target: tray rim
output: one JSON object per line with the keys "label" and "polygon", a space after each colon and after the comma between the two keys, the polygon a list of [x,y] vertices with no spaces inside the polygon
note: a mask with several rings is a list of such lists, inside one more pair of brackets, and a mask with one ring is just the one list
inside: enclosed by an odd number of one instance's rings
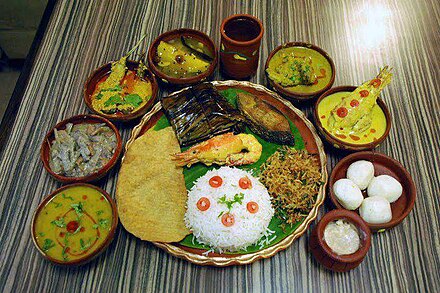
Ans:
{"label": "tray rim", "polygon": [[[257,260],[271,257],[280,251],[284,250],[290,246],[293,242],[305,233],[311,223],[316,219],[320,206],[324,203],[328,181],[327,166],[327,158],[323,144],[312,122],[307,118],[303,112],[292,105],[292,103],[284,99],[277,93],[266,88],[265,86],[245,81],[226,80],[228,81],[212,81],[213,86],[241,86],[250,87],[269,95],[281,102],[296,114],[305,124],[310,131],[316,143],[321,165],[321,179],[324,183],[320,188],[316,199],[316,203],[308,215],[298,227],[289,235],[274,245],[252,253],[229,256],[225,257],[217,256],[201,255],[184,250],[174,243],[151,242],[156,246],[164,250],[171,255],[178,257],[199,265],[211,265],[221,267],[233,265],[243,265],[252,263]],[[149,112],[144,115],[139,123],[132,129],[131,134],[125,145],[124,152],[121,162],[121,165],[125,158],[125,154],[130,146],[139,135],[143,127],[151,118],[151,117],[162,109],[160,102],[157,102]],[[176,94],[189,88],[189,86],[169,94],[170,95]]]}

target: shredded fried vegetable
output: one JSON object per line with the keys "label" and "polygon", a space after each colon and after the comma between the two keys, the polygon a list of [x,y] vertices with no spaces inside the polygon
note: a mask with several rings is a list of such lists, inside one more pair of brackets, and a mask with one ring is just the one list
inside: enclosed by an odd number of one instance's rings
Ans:
{"label": "shredded fried vegetable", "polygon": [[310,154],[306,151],[300,151],[284,146],[275,152],[261,167],[260,180],[267,188],[272,198],[272,203],[275,209],[275,215],[285,223],[289,224],[293,224],[307,216],[313,206],[322,183],[321,181],[320,164],[317,156]]}

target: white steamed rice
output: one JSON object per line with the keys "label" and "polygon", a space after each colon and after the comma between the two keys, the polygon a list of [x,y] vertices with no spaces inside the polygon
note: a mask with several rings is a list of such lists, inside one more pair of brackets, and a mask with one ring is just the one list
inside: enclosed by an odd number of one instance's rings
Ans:
{"label": "white steamed rice", "polygon": [[[262,183],[250,173],[236,168],[226,167],[222,167],[218,169],[209,171],[203,176],[198,179],[188,194],[187,209],[185,216],[185,223],[200,243],[208,245],[214,250],[222,251],[224,250],[234,252],[245,248],[258,242],[263,237],[268,237],[273,231],[269,230],[268,226],[274,214],[274,211],[271,205],[270,195]],[[235,202],[229,212],[226,204],[218,202],[219,198],[225,195],[228,200],[232,200],[236,194],[241,193],[245,196],[241,204]],[[227,227],[222,224],[220,214],[228,212],[234,216],[235,221],[234,225]],[[210,204],[209,210],[201,211],[197,208],[197,203],[201,197],[209,198]],[[246,176],[252,181],[252,188],[248,189],[243,189],[239,187],[239,179]],[[209,180],[214,176],[220,176],[223,180],[222,186],[214,188],[209,185]],[[247,209],[247,203],[251,201],[257,203],[259,207],[258,211],[252,214]]]}

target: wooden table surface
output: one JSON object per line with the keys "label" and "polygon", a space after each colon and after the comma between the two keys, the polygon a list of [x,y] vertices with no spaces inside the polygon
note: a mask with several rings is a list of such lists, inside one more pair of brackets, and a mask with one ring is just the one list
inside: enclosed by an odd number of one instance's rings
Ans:
{"label": "wooden table surface", "polygon": [[[0,292],[34,291],[45,292],[83,291],[92,292],[128,291],[215,291],[219,292],[240,291],[300,291],[339,291],[356,292],[365,291],[438,292],[440,285],[439,150],[440,118],[439,95],[440,4],[436,1],[387,0],[375,1],[326,0],[312,1],[189,1],[116,1],[59,1],[44,21],[48,22],[44,35],[37,36],[38,42],[19,83],[2,127],[2,153],[0,163]],[[373,235],[371,249],[360,267],[347,273],[333,273],[323,269],[306,249],[311,228],[289,248],[266,260],[261,260],[251,265],[220,268],[197,266],[167,254],[149,243],[138,240],[119,226],[111,246],[97,260],[78,268],[64,268],[55,266],[41,258],[31,241],[30,224],[33,212],[43,198],[61,185],[45,172],[39,158],[39,149],[45,133],[59,121],[74,115],[88,112],[82,96],[83,83],[93,69],[104,63],[117,59],[130,49],[143,34],[147,33],[145,47],[161,33],[175,28],[188,27],[205,31],[219,45],[219,27],[223,18],[236,13],[250,13],[262,20],[265,29],[260,56],[260,67],[252,82],[265,84],[263,65],[270,51],[280,44],[290,41],[306,41],[324,48],[333,58],[336,68],[335,85],[357,85],[377,74],[379,67],[388,64],[394,68],[394,79],[381,96],[391,111],[393,123],[390,135],[377,150],[398,160],[410,171],[417,186],[418,197],[414,209],[401,225],[383,233]],[[118,165],[99,185],[114,196]],[[326,146],[330,170],[345,154]],[[126,141],[134,124],[118,126]],[[310,117],[312,106],[299,106]],[[320,211],[318,219],[330,208],[327,203]],[[217,72],[216,79],[222,79]]]}

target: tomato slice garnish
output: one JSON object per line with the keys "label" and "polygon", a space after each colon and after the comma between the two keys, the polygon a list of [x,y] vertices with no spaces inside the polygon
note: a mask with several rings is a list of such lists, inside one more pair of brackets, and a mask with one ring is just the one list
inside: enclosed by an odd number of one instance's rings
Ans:
{"label": "tomato slice garnish", "polygon": [[230,227],[234,225],[235,221],[234,217],[233,215],[229,213],[225,213],[225,215],[224,213],[221,219],[223,225],[227,227]]}
{"label": "tomato slice garnish", "polygon": [[370,83],[371,86],[372,84],[374,88],[378,88],[381,84],[381,80],[377,78],[375,79],[373,79]]}
{"label": "tomato slice garnish", "polygon": [[66,228],[69,233],[73,233],[78,229],[79,225],[80,224],[76,221],[70,221],[66,226]]}
{"label": "tomato slice garnish", "polygon": [[197,204],[197,208],[201,211],[205,211],[208,210],[210,206],[210,202],[208,198],[204,197],[202,197],[198,200]]}
{"label": "tomato slice garnish", "polygon": [[240,178],[239,182],[239,186],[243,189],[248,189],[252,188],[252,184],[251,180],[247,177],[244,177]]}
{"label": "tomato slice garnish", "polygon": [[342,118],[344,118],[346,115],[347,117],[348,111],[345,107],[341,107],[337,109],[337,115]]}
{"label": "tomato slice garnish", "polygon": [[247,209],[250,213],[254,214],[254,213],[258,212],[259,208],[258,204],[256,202],[252,202],[252,201],[247,203]]}
{"label": "tomato slice garnish", "polygon": [[356,107],[359,106],[359,101],[355,99],[354,99],[350,102],[350,106],[352,107]]}
{"label": "tomato slice garnish", "polygon": [[216,176],[212,177],[209,181],[210,186],[214,188],[217,188],[221,186],[223,181],[221,177],[219,176]]}
{"label": "tomato slice garnish", "polygon": [[369,91],[367,90],[363,90],[359,92],[360,96],[363,98],[368,96],[369,95]]}

